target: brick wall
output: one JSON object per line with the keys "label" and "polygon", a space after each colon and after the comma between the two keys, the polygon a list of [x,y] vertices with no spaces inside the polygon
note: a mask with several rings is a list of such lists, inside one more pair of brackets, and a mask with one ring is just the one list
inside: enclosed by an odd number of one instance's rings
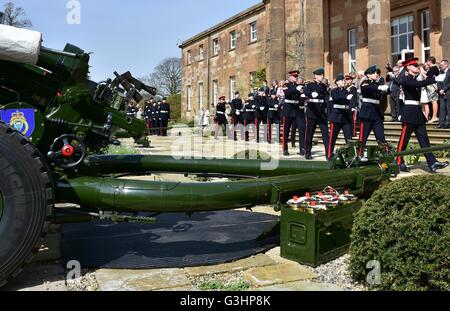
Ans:
{"label": "brick wall", "polygon": [[[265,0],[262,4],[249,11],[244,12],[220,26],[195,37],[182,46],[183,65],[182,111],[189,120],[199,109],[199,84],[203,82],[204,88],[203,100],[205,107],[208,103],[213,106],[213,81],[217,79],[219,86],[219,96],[225,95],[229,100],[230,96],[230,77],[235,76],[237,88],[245,97],[250,89],[250,72],[254,72],[262,68],[266,68],[269,80],[286,78],[272,76],[269,65],[271,48],[270,37],[270,1]],[[350,72],[348,45],[348,33],[351,28],[356,30],[356,70],[365,70],[369,65],[368,36],[368,29],[366,20],[367,8],[367,0],[323,0],[323,24],[314,26],[323,30],[324,51],[306,51],[310,54],[315,53],[323,54],[326,71],[326,76],[332,79],[340,72],[346,73]],[[426,9],[430,10],[431,22],[430,40],[431,54],[440,60],[443,55],[441,25],[441,6],[439,0],[391,0],[391,19],[399,16],[413,15],[414,21],[414,52],[416,57],[422,58],[421,12]],[[309,1],[297,0],[285,0],[284,24],[285,22],[286,65],[285,72],[294,69],[300,69],[301,64],[298,46],[302,31],[302,14],[315,14],[312,10],[305,9],[305,13],[301,13],[301,5],[307,5]],[[220,47],[219,55],[209,58],[210,73],[208,85],[208,48],[212,56],[212,42],[216,37],[219,41]],[[250,23],[257,21],[258,33],[258,41],[250,43]],[[231,51],[230,47],[230,31],[237,31],[237,47]],[[191,87],[191,110],[187,109],[187,87]],[[310,64],[306,58],[306,70],[305,75],[308,80],[312,77]],[[204,45],[204,61],[199,60],[199,45]],[[187,51],[191,51],[192,63],[187,65]],[[386,55],[385,63],[377,65],[384,66],[391,55]],[[386,36],[391,37],[390,32]]]}

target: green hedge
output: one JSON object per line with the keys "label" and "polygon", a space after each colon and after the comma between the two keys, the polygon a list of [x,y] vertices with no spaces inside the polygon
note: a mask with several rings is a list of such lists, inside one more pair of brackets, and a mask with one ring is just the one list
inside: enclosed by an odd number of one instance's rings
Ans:
{"label": "green hedge", "polygon": [[374,287],[383,290],[450,290],[450,177],[439,175],[405,178],[394,182],[375,192],[364,208],[359,211],[355,219],[350,250],[350,272],[355,281],[365,282],[368,272],[366,266],[369,261],[375,260],[381,263],[381,284]]}

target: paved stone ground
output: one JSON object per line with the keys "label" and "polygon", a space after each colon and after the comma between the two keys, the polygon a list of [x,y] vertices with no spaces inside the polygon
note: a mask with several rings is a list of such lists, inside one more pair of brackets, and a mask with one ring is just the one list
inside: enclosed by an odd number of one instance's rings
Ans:
{"label": "paved stone ground", "polygon": [[[245,288],[257,290],[292,291],[366,290],[362,286],[350,283],[345,273],[347,260],[345,256],[325,266],[314,269],[281,258],[279,248],[275,248],[265,254],[261,254],[231,263],[211,266],[176,269],[132,270],[116,270],[100,269],[96,271],[83,271],[82,278],[68,284],[65,283],[65,271],[60,265],[53,263],[34,265],[25,269],[23,273],[3,290],[47,291],[88,290],[119,290],[123,291],[134,290],[181,290],[199,290],[200,285],[203,281],[230,279],[234,282],[240,282],[248,286]],[[287,158],[281,156],[282,152],[280,145],[274,145],[239,142],[234,143],[221,138],[218,142],[212,138],[206,138],[201,142],[200,137],[192,138],[190,143],[185,142],[190,140],[182,137],[151,137],[152,143],[152,148],[138,148],[139,152],[143,154],[204,156],[220,158],[230,157],[237,153],[246,149],[259,149],[277,158],[295,160],[299,160],[298,149],[291,149],[292,156]],[[397,178],[402,178],[426,173],[426,167],[422,165],[413,169],[411,173],[401,175]],[[314,146],[312,155],[318,160],[324,160],[323,146]],[[150,178],[185,181],[189,179],[182,176],[164,175]],[[266,206],[257,206],[252,212],[279,214]],[[450,175],[450,168],[441,173]],[[324,270],[328,273],[328,277],[323,277]],[[332,280],[333,284],[325,283],[328,279]],[[123,141],[128,145],[132,141]],[[329,274],[335,274],[333,277],[329,278]]]}

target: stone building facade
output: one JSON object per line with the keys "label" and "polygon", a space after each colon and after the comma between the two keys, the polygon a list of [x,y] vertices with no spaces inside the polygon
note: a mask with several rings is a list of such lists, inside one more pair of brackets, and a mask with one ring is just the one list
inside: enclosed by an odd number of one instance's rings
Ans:
{"label": "stone building facade", "polygon": [[339,73],[355,72],[366,68],[370,64],[377,64],[383,67],[388,62],[393,62],[402,57],[415,56],[423,60],[431,54],[438,59],[450,58],[450,0],[265,0],[260,3],[181,43],[183,68],[182,91],[182,112],[189,120],[204,106],[214,107],[220,96],[225,95],[228,100],[235,91],[240,91],[245,96],[251,88],[251,82],[257,72],[265,71],[268,80],[286,79],[286,72],[298,68],[306,78],[311,78],[313,68],[324,66],[326,70],[326,76],[332,78]]}

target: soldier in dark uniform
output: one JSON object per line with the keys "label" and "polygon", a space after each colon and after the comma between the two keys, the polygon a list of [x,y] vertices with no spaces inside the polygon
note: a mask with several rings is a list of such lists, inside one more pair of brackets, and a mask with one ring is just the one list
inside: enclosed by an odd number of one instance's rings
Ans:
{"label": "soldier in dark uniform", "polygon": [[239,92],[235,92],[235,98],[232,100],[230,105],[232,110],[233,124],[234,141],[235,140],[237,140],[237,131],[240,131],[241,135],[241,138],[244,139],[244,126],[243,109],[244,105]]}
{"label": "soldier in dark uniform", "polygon": [[215,138],[217,141],[219,133],[219,128],[223,129],[222,130],[222,135],[226,129],[226,125],[228,124],[226,116],[226,97],[224,96],[219,97],[219,102],[216,107],[216,111],[215,118],[214,118],[216,125],[215,134]]}
{"label": "soldier in dark uniform", "polygon": [[[435,83],[444,81],[446,75],[432,76],[423,81],[418,81],[417,78],[420,73],[418,62],[417,64],[418,58],[413,58],[403,62],[403,67],[407,70],[408,74],[399,81],[394,79],[394,83],[398,83],[402,86],[405,97],[404,106],[401,113],[401,120],[403,123],[403,128],[401,138],[398,147],[398,151],[404,151],[407,147],[412,133],[414,132],[421,148],[426,148],[430,147],[429,137],[428,136],[426,126],[427,121],[422,111],[420,100],[422,88]],[[435,173],[440,169],[446,168],[449,164],[448,162],[438,162],[435,156],[431,153],[425,154],[430,171]],[[403,157],[398,157],[398,163],[400,170],[404,172],[408,170],[404,162]]]}
{"label": "soldier in dark uniform", "polygon": [[127,111],[127,115],[131,117],[135,117],[137,112],[138,111],[136,107],[130,99],[130,102],[128,104]]}
{"label": "soldier in dark uniform", "polygon": [[[293,123],[296,123],[300,137],[300,150],[299,154],[303,155],[305,151],[305,141],[301,138],[305,137],[305,114],[304,112],[306,96],[302,94],[303,86],[298,84],[298,79],[299,71],[289,71],[290,79],[289,77],[290,82],[286,85],[284,106],[283,107],[283,156],[289,156],[288,143],[290,131]],[[293,136],[291,140],[296,139]]]}
{"label": "soldier in dark uniform", "polygon": [[149,134],[150,133],[152,132],[152,126],[153,128],[152,121],[152,101],[154,100],[148,100],[144,109],[144,116],[146,123]]}
{"label": "soldier in dark uniform", "polygon": [[339,74],[336,78],[335,84],[338,86],[332,90],[329,102],[330,139],[327,156],[328,160],[332,159],[337,138],[341,130],[343,131],[346,142],[352,140],[352,126],[353,122],[352,113],[354,106],[357,101],[354,101],[354,95],[351,90],[347,89],[346,86],[345,76],[343,74]]}
{"label": "soldier in dark uniform", "polygon": [[268,110],[267,118],[268,134],[268,143],[270,144],[272,143],[273,135],[273,125],[276,125],[276,130],[277,140],[275,141],[278,141],[280,136],[280,124],[281,120],[280,116],[281,112],[281,108],[279,104],[279,102],[276,95],[276,89],[272,89],[271,92],[271,96],[268,100],[267,104]]}
{"label": "soldier in dark uniform", "polygon": [[363,162],[367,161],[367,153],[366,144],[371,131],[373,131],[378,142],[386,144],[386,141],[384,131],[384,112],[381,106],[383,98],[387,94],[389,87],[383,84],[380,84],[379,80],[378,69],[376,65],[373,65],[364,72],[368,79],[361,84],[361,89],[362,105],[359,114],[360,124],[360,139],[359,139],[361,146],[359,153]]}
{"label": "soldier in dark uniform", "polygon": [[256,106],[253,93],[249,93],[248,95],[248,99],[244,105],[244,121],[245,137],[245,141],[249,141],[249,129],[252,128],[255,133],[255,137],[256,137],[255,126],[254,121],[255,123],[255,114]]}
{"label": "soldier in dark uniform", "polygon": [[311,153],[314,134],[317,126],[319,126],[322,134],[322,138],[325,149],[325,154],[328,155],[329,137],[327,115],[327,106],[326,102],[329,98],[328,88],[327,85],[323,83],[324,77],[324,69],[321,68],[314,71],[313,73],[315,77],[313,82],[308,84],[305,88],[305,94],[308,99],[307,103],[306,116],[307,120],[306,125],[306,159],[311,160],[312,156]]}
{"label": "soldier in dark uniform", "polygon": [[267,137],[267,99],[265,93],[267,89],[265,88],[261,88],[258,93],[258,94],[255,98],[256,111],[255,112],[255,118],[256,136],[257,134],[256,140],[258,144],[260,141],[260,135],[261,123],[263,126],[264,137]]}
{"label": "soldier in dark uniform", "polygon": [[358,91],[357,87],[353,84],[354,78],[353,74],[349,74],[345,76],[345,80],[346,86],[348,92],[353,95],[350,105],[352,110],[352,137],[356,137],[357,133],[357,122],[358,112],[359,106]]}
{"label": "soldier in dark uniform", "polygon": [[162,100],[162,101],[159,108],[160,124],[160,135],[163,136],[167,136],[168,120],[169,122],[170,116],[170,107],[168,103],[167,104],[166,99],[165,96]]}
{"label": "soldier in dark uniform", "polygon": [[159,128],[160,124],[159,117],[159,103],[155,101],[153,104],[152,111],[152,118],[153,122],[152,122],[154,130],[152,132],[153,135],[159,135],[160,131]]}

